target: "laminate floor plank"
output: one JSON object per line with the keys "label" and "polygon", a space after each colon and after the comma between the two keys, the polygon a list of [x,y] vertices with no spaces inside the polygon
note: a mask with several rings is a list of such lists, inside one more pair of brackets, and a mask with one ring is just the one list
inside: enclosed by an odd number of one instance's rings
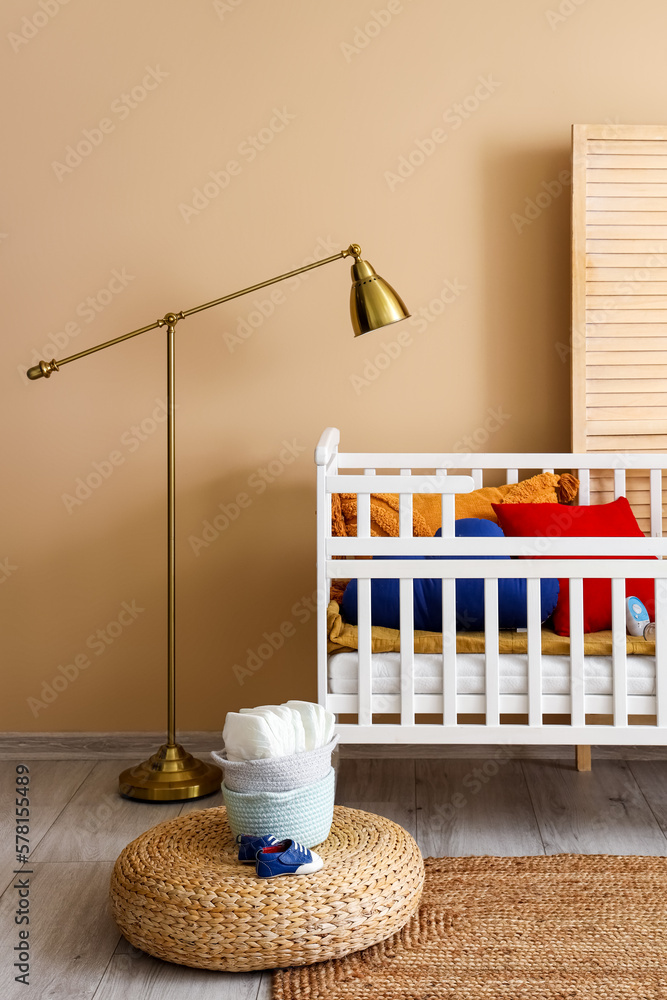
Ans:
{"label": "laminate floor plank", "polygon": [[520,762],[511,759],[494,749],[485,761],[473,760],[418,760],[416,769],[417,841],[424,856],[447,856],[492,855],[515,856],[544,854],[544,848]]}
{"label": "laminate floor plank", "polygon": [[13,922],[18,900],[18,891],[11,886],[0,897],[0,950],[4,957],[0,970],[0,996],[5,1000],[33,997],[39,1000],[91,1000],[118,943],[120,934],[108,907],[108,891],[112,865],[108,863],[35,863],[30,865],[29,936],[30,969],[28,987],[13,978],[23,972],[14,968],[13,948],[19,944],[19,927]]}
{"label": "laminate floor plank", "polygon": [[628,765],[653,814],[665,835],[667,835],[667,761],[633,761]]}
{"label": "laminate floor plank", "polygon": [[[24,817],[16,819],[16,809],[29,808],[29,831],[27,835],[31,857],[51,826],[93,768],[94,761],[21,760],[2,763],[0,770],[0,836],[3,844],[0,860],[0,888],[4,889],[12,879],[13,870],[17,867],[15,845],[16,823],[24,824]],[[29,807],[18,806],[16,793],[17,784],[17,768],[19,764],[27,765]]]}
{"label": "laminate floor plank", "polygon": [[94,996],[94,1000],[185,1000],[190,997],[200,1000],[258,1000],[262,973],[228,973],[189,968],[162,961],[147,955],[132,946],[123,938],[118,945]]}
{"label": "laminate floor plank", "polygon": [[151,803],[128,800],[118,795],[118,774],[134,761],[102,760],[97,763],[53,824],[33,854],[34,861],[113,861],[127,844],[150,827],[179,815],[183,803]]}
{"label": "laminate floor plank", "polygon": [[393,760],[353,759],[340,759],[336,785],[336,804],[363,810],[381,815],[399,824],[416,838],[415,766],[415,760]]}
{"label": "laminate floor plank", "polygon": [[556,762],[526,761],[522,764],[547,854],[573,853],[580,854],[645,855],[663,856],[667,854],[667,840],[646,801],[626,761],[599,760],[594,762],[592,772],[577,772],[572,764],[566,765]]}

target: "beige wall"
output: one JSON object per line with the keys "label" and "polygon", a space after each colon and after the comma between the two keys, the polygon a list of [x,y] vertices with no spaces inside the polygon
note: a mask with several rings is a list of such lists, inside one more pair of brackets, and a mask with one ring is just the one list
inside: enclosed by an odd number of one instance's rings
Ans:
{"label": "beige wall", "polygon": [[[409,346],[375,379],[367,365],[399,334],[398,326],[354,342],[347,317],[348,265],[339,261],[281,289],[282,298],[264,319],[256,311],[266,291],[192,318],[178,326],[179,725],[186,729],[218,729],[229,708],[315,695],[315,628],[307,604],[315,589],[314,444],[325,425],[339,426],[344,448],[451,450],[500,409],[503,427],[489,438],[487,450],[568,449],[569,373],[567,356],[569,289],[569,189],[558,195],[558,176],[568,169],[571,122],[663,122],[667,8],[656,0],[573,0],[449,3],[433,0],[304,2],[165,0],[20,0],[2,8],[4,188],[0,243],[3,274],[3,523],[0,577],[4,679],[0,723],[5,730],[159,730],[164,719],[164,336],[156,332],[73,364],[46,382],[28,383],[21,372],[40,357],[64,357],[179,309],[196,305],[358,241],[377,270],[399,289],[414,313]],[[240,685],[233,669],[285,622],[296,625],[284,647]],[[217,538],[198,546],[205,527],[241,491],[253,501]],[[78,504],[76,485],[96,470],[107,476]],[[401,157],[419,162],[418,143],[429,152],[405,179],[398,176]],[[28,701],[52,696],[53,678],[71,678],[47,708]],[[235,344],[237,328],[250,314],[257,327],[248,339]],[[262,487],[257,471],[270,465],[275,477]],[[196,187],[215,196],[193,202]],[[540,210],[525,208],[542,191]]]}

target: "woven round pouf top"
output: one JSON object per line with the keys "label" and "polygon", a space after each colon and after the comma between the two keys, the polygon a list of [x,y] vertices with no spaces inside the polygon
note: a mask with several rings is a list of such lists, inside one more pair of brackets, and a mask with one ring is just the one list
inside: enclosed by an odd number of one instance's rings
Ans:
{"label": "woven round pouf top", "polygon": [[157,958],[186,966],[225,971],[242,971],[305,965],[347,955],[388,938],[405,924],[418,907],[424,880],[424,864],[415,840],[401,827],[380,815],[336,806],[329,838],[316,848],[324,861],[324,868],[310,875],[286,876],[268,880],[257,878],[253,865],[242,865],[237,859],[238,847],[227,823],[225,807],[195,811],[162,823],[143,834],[125,848],[115,863],[110,889],[112,911],[119,928],[131,944]]}

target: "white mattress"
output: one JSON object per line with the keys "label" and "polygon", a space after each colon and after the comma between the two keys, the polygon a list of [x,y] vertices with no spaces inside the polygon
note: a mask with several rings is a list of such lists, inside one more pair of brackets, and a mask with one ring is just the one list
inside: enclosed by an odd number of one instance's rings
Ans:
{"label": "white mattress", "polygon": [[[329,689],[332,694],[357,694],[358,660],[357,651],[335,653],[329,657]],[[372,694],[400,694],[400,652],[372,654]],[[459,653],[456,658],[457,666],[457,691],[459,695],[484,693],[484,653]],[[655,656],[629,655],[627,659],[627,693],[631,695],[655,695]],[[527,695],[527,654],[500,654],[500,694]],[[612,660],[610,656],[586,655],[584,663],[585,695],[612,695]],[[415,654],[415,694],[442,694],[442,656],[438,654]],[[542,660],[542,694],[569,694],[570,663],[568,655],[543,655]]]}

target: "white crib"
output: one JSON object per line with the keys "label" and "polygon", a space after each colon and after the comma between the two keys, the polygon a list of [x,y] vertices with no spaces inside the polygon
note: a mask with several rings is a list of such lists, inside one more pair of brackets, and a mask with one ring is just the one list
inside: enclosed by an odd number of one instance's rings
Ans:
{"label": "white crib", "polygon": [[[667,560],[667,540],[662,538],[662,472],[667,466],[666,454],[517,454],[339,453],[339,430],[330,427],[323,433],[315,453],[317,480],[318,702],[338,715],[341,742],[365,744],[439,744],[446,743],[667,745]],[[507,483],[518,483],[520,470],[572,471],[580,478],[579,504],[591,502],[591,475],[603,470],[613,473],[614,497],[625,496],[627,470],[647,470],[650,483],[651,538],[454,538],[454,493],[465,493],[484,485],[484,472],[501,470]],[[428,563],[428,577],[442,578],[443,643],[438,658],[438,693],[415,693],[415,676],[421,654],[413,652],[413,578],[425,577],[421,561],[362,558],[381,555],[387,557],[417,555],[446,556],[450,559]],[[332,579],[358,578],[358,642],[353,693],[332,693],[327,648],[327,609]],[[625,609],[625,577],[655,579],[656,641],[651,693],[629,691]],[[400,641],[398,693],[375,694],[371,637],[371,578],[400,579]],[[502,692],[498,616],[498,578],[513,577],[527,580],[527,623],[526,690],[518,694]],[[540,578],[570,579],[570,649],[565,693],[545,693],[543,680]],[[612,651],[609,659],[609,692],[587,693],[585,680],[583,578],[612,578]],[[482,694],[460,692],[461,654],[456,652],[455,579],[484,579],[485,641]],[[412,536],[412,496],[430,492],[442,495],[442,539]],[[399,537],[370,537],[370,493],[399,493]],[[331,496],[335,493],[357,493],[357,537],[331,537]],[[464,560],[450,557],[524,556],[534,554],[547,559]],[[592,557],[584,562],[557,558],[576,555]],[[599,558],[657,556],[658,560]],[[452,475],[449,470],[469,470],[470,475]],[[357,722],[342,721],[351,715]]]}

